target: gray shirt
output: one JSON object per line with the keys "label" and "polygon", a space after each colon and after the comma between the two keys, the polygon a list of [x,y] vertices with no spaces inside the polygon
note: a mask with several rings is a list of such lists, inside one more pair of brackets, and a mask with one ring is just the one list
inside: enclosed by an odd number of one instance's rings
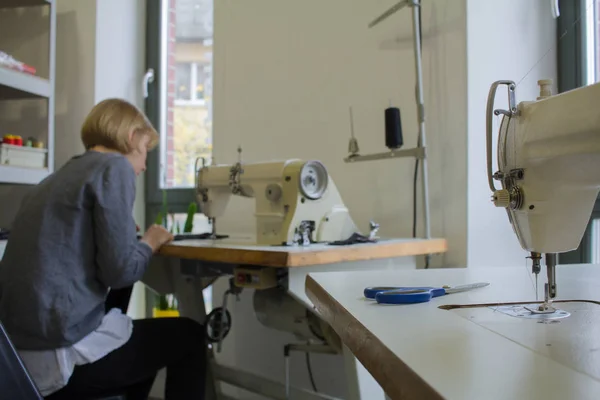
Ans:
{"label": "gray shirt", "polygon": [[89,151],[73,159],[32,189],[25,198],[13,224],[4,256],[0,264],[0,318],[17,348],[24,350],[44,350],[70,346],[97,329],[105,316],[105,301],[108,289],[126,287],[141,279],[152,255],[152,249],[146,244],[138,241],[132,213],[135,196],[135,173],[129,161],[120,154]]}

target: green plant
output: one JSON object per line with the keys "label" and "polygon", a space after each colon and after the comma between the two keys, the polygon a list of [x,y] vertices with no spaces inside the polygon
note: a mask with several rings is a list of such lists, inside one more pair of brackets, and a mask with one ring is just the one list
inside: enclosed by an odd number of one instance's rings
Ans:
{"label": "green plant", "polygon": [[[164,226],[166,229],[168,226],[168,218],[171,217],[171,222],[172,222],[170,230],[171,234],[175,230],[177,234],[181,233],[181,226],[179,222],[176,222],[173,214],[169,214],[168,210],[167,195],[167,190],[162,190],[162,209],[157,215],[155,221],[156,224]],[[174,295],[168,294],[170,295],[157,295],[155,298],[155,308],[162,311],[173,310],[178,310],[178,305],[177,300]],[[188,205],[187,215],[183,231],[186,233],[191,233],[193,229],[193,220],[197,210],[197,206],[196,202],[193,202]]]}
{"label": "green plant", "polygon": [[193,229],[193,220],[195,215],[197,211],[197,206],[196,202],[193,202],[189,204],[187,212],[187,216],[184,227],[184,232],[187,233],[191,233]]}
{"label": "green plant", "polygon": [[[173,295],[157,295],[155,298],[155,308],[162,311],[169,310],[177,310],[177,301]],[[155,219],[155,224],[162,225],[166,230],[168,227],[168,220],[169,216],[168,209],[167,190],[162,189],[162,202],[161,211],[159,211]],[[172,214],[171,217],[173,223],[169,232],[173,233],[174,222],[174,217]]]}
{"label": "green plant", "polygon": [[178,309],[178,305],[177,300],[175,296],[171,294],[167,294],[165,295],[160,295],[156,297],[155,304],[155,308],[162,311],[171,310],[176,310]]}
{"label": "green plant", "polygon": [[167,228],[168,224],[168,210],[167,195],[167,191],[163,189],[162,192],[162,207],[161,211],[159,211],[155,219],[154,223],[158,225],[162,225],[163,227]]}

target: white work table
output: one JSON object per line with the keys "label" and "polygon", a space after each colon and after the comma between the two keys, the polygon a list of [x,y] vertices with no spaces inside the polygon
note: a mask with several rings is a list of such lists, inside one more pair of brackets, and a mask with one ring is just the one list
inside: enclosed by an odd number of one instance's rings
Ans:
{"label": "white work table", "polygon": [[[513,400],[600,399],[600,305],[594,302],[600,301],[600,265],[570,265],[556,267],[558,300],[586,300],[591,302],[557,302],[557,307],[571,312],[571,316],[558,322],[546,323],[507,315],[494,309],[494,303],[524,303],[536,301],[530,269],[523,267],[417,270],[338,272],[309,273],[306,280],[306,293],[322,316],[340,336],[342,340],[378,382],[391,399]],[[437,297],[427,303],[404,305],[381,305],[362,296],[366,286],[427,286],[460,285],[476,282],[489,282],[490,286],[466,292]],[[447,310],[439,308],[444,305],[479,305],[474,307]],[[539,280],[539,299],[543,299],[542,294],[544,267]]]}

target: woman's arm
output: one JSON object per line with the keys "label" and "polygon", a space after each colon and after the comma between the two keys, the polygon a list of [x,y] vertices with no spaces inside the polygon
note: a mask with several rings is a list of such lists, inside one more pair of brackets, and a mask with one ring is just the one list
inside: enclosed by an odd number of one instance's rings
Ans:
{"label": "woman's arm", "polygon": [[136,232],[136,225],[132,215],[135,196],[135,174],[131,165],[125,157],[111,158],[103,172],[99,176],[95,183],[95,201],[93,209],[93,215],[94,237],[97,251],[96,258],[99,279],[106,285],[113,288],[121,288],[131,285],[142,278],[153,252],[152,248],[146,243],[137,239]]}

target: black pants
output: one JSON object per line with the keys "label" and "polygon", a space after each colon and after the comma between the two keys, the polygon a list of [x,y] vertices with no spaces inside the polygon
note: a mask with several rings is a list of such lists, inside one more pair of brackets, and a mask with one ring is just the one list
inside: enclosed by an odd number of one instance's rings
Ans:
{"label": "black pants", "polygon": [[[49,400],[75,399],[80,400],[125,392],[128,400],[146,400],[159,369],[166,367],[167,375],[165,390],[165,400],[183,399],[188,400],[203,399],[205,391],[206,359],[206,346],[204,328],[196,322],[187,318],[158,318],[135,320],[131,338],[127,343],[96,362],[76,367],[67,386],[45,398]],[[115,291],[107,300],[107,308],[120,307],[115,300],[116,296],[123,296],[123,291]],[[119,297],[125,299],[129,302],[129,296]]]}

